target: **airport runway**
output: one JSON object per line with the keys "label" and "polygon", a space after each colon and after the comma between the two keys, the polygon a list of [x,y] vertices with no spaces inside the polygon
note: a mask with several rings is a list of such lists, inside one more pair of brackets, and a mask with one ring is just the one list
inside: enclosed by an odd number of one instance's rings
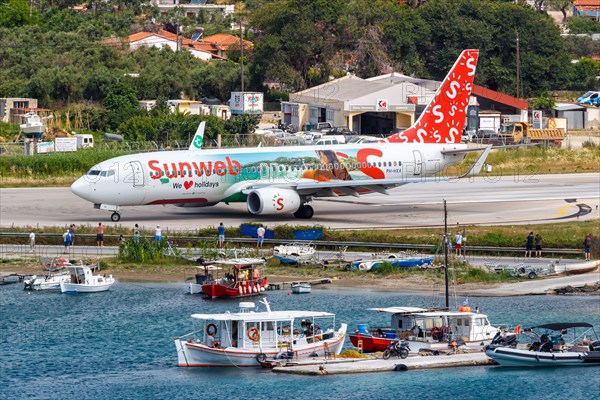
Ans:
{"label": "airport runway", "polygon": [[367,195],[359,198],[345,197],[318,199],[311,203],[316,212],[311,220],[296,219],[292,215],[258,216],[249,215],[243,203],[202,208],[180,208],[173,206],[149,206],[125,207],[121,209],[122,220],[116,224],[110,221],[110,212],[94,209],[92,204],[75,196],[68,188],[4,188],[0,190],[0,226],[62,226],[72,223],[79,225],[95,225],[99,222],[109,226],[115,225],[132,226],[136,223],[149,229],[157,224],[172,230],[185,230],[208,226],[217,226],[221,221],[227,226],[238,226],[244,222],[253,221],[263,223],[270,227],[281,224],[295,224],[306,225],[319,224],[332,228],[382,228],[439,226],[443,224],[443,200],[447,200],[449,225],[464,224],[523,224],[596,219],[600,218],[600,173],[595,173],[565,175],[509,176],[445,182],[411,184],[390,190],[390,196],[378,194]]}

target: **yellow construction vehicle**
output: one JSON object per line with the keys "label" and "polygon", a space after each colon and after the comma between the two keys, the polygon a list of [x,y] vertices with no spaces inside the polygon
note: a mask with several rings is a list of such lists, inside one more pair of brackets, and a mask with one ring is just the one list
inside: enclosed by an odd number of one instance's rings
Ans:
{"label": "yellow construction vehicle", "polygon": [[517,122],[515,123],[501,125],[498,134],[499,143],[510,145],[511,144],[528,144],[532,143],[536,144],[551,145],[560,147],[565,137],[565,133],[564,129],[555,128],[537,129],[532,129],[529,123],[523,122]]}

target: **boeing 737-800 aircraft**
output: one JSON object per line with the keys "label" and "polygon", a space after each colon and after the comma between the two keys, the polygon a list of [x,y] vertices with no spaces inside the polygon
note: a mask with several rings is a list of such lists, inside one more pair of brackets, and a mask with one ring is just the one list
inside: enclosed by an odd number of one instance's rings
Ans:
{"label": "boeing 737-800 aircraft", "polygon": [[[442,170],[462,160],[470,149],[460,142],[478,57],[478,50],[465,50],[461,54],[431,101],[415,124],[407,130],[384,139],[378,143],[350,144],[326,146],[293,146],[254,148],[201,149],[202,138],[194,139],[189,150],[143,153],[112,158],[95,166],[70,186],[72,192],[93,203],[96,208],[112,211],[111,220],[120,221],[120,206],[167,204],[189,207],[204,207],[221,203],[246,202],[248,211],[256,215],[289,213],[299,218],[312,218],[314,209],[308,204],[313,198],[345,195],[358,196],[372,192],[387,193],[387,189],[410,183],[450,179],[435,176]],[[466,175],[478,174],[490,149],[489,145]],[[203,135],[203,124],[195,135]]]}

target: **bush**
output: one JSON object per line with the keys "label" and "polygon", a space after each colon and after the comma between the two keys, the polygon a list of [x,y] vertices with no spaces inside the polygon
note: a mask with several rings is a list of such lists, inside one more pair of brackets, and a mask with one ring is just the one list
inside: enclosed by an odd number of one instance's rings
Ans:
{"label": "bush", "polygon": [[121,261],[132,262],[155,262],[161,260],[168,249],[168,245],[166,239],[160,241],[148,240],[144,238],[140,238],[139,240],[135,240],[131,239],[125,240],[124,244],[119,247],[119,252],[118,257]]}

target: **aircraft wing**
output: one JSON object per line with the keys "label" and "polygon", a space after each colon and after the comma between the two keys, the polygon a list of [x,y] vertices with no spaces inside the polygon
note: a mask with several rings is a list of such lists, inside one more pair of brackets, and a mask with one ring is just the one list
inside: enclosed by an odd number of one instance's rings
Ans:
{"label": "aircraft wing", "polygon": [[468,172],[460,176],[452,177],[442,177],[438,176],[424,177],[405,177],[392,179],[338,180],[318,181],[312,180],[302,180],[297,182],[281,183],[260,183],[252,184],[244,188],[242,192],[247,194],[253,190],[268,187],[276,187],[292,189],[305,196],[324,197],[338,196],[341,194],[359,197],[361,193],[374,192],[388,194],[387,189],[396,187],[411,183],[436,182],[442,182],[471,177],[479,174],[493,145],[489,145],[484,148],[478,148],[482,153],[472,166]]}

